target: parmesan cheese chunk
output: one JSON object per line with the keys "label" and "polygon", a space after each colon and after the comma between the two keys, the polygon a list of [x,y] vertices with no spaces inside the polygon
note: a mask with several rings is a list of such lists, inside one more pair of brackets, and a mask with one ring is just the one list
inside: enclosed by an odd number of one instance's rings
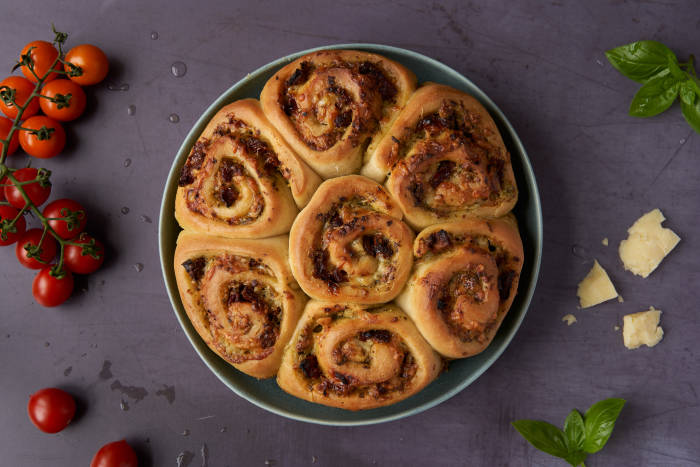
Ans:
{"label": "parmesan cheese chunk", "polygon": [[607,273],[595,259],[593,267],[585,278],[579,283],[577,294],[580,300],[580,304],[581,308],[588,308],[617,297],[618,294]]}
{"label": "parmesan cheese chunk", "polygon": [[619,254],[626,270],[645,278],[654,271],[663,259],[680,242],[680,237],[670,229],[660,226],[665,219],[660,209],[655,209],[640,217],[628,230],[628,238],[620,243]]}
{"label": "parmesan cheese chunk", "polygon": [[562,321],[566,322],[567,325],[570,326],[575,323],[577,322],[577,321],[576,317],[572,314],[568,314],[562,317]]}
{"label": "parmesan cheese chunk", "polygon": [[645,311],[623,316],[623,341],[625,346],[629,349],[635,349],[643,345],[652,347],[659,343],[662,339],[664,334],[663,329],[659,326],[661,311],[650,307],[649,311]]}

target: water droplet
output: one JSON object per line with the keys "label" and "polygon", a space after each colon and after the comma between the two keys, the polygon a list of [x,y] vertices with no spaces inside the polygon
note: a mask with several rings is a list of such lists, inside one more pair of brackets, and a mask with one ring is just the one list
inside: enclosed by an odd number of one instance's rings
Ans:
{"label": "water droplet", "polygon": [[135,114],[136,110],[136,106],[132,104],[133,105],[129,105],[127,109],[127,114],[131,116],[132,116]]}
{"label": "water droplet", "polygon": [[160,37],[159,36],[158,32],[154,31],[152,31],[150,36],[151,40],[156,40]]}
{"label": "water droplet", "polygon": [[145,223],[152,223],[152,221],[150,217],[145,215],[141,215],[140,218],[141,221]]}
{"label": "water droplet", "polygon": [[268,466],[272,466],[276,465],[276,461],[273,459],[268,459],[264,461],[264,464]]}
{"label": "water droplet", "polygon": [[190,430],[186,429],[185,428],[182,432],[182,436],[188,436],[190,434]]}
{"label": "water droplet", "polygon": [[128,83],[123,83],[119,88],[120,91],[128,91],[130,87]]}
{"label": "water droplet", "polygon": [[129,410],[129,406],[127,402],[122,399],[120,401],[120,409],[123,411],[127,411]]}
{"label": "water droplet", "polygon": [[141,263],[135,263],[134,266],[133,266],[136,271],[136,272],[140,272],[144,269],[144,265]]}
{"label": "water droplet", "polygon": [[588,259],[587,256],[587,252],[585,248],[579,245],[573,245],[572,248],[572,254],[577,257],[581,259]]}
{"label": "water droplet", "polygon": [[227,431],[227,427],[224,426],[220,428],[220,432],[223,433],[225,433]]}
{"label": "water droplet", "polygon": [[130,211],[130,209],[128,207],[124,206],[125,207],[122,207],[120,211],[121,211],[121,213],[125,215],[129,213]]}
{"label": "water droplet", "polygon": [[687,139],[684,138],[680,139],[679,143],[682,145],[683,144],[687,141],[685,140]]}
{"label": "water droplet", "polygon": [[169,115],[168,120],[172,123],[177,123],[180,121],[180,117],[176,114],[174,113]]}
{"label": "water droplet", "polygon": [[124,160],[123,165],[125,167],[129,167],[131,165],[132,161],[130,158],[128,158]]}
{"label": "water droplet", "polygon": [[600,67],[604,66],[604,63],[600,60],[596,59],[596,63],[600,66],[602,66]]}
{"label": "water droplet", "polygon": [[106,88],[110,91],[128,91],[130,87],[131,86],[127,83],[115,84],[117,83],[109,83]]}
{"label": "water droplet", "polygon": [[181,61],[175,61],[171,66],[171,71],[172,75],[179,78],[183,77],[186,73],[187,71],[187,67],[185,63]]}

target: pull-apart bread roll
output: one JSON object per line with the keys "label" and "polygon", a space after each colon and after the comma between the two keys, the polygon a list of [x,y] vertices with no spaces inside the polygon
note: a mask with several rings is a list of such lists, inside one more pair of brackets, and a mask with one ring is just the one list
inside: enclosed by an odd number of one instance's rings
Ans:
{"label": "pull-apart bread roll", "polygon": [[320,182],[320,178],[296,155],[266,118],[256,100],[244,99],[225,106],[210,121],[193,147],[182,169],[175,204],[175,216],[182,227],[189,230],[233,238],[262,238],[287,233],[299,209],[305,206]]}
{"label": "pull-apart bread roll", "polygon": [[392,404],[413,395],[434,380],[442,367],[441,359],[426,342],[406,315],[393,305],[383,305],[373,308],[356,305],[344,305],[320,302],[312,300],[307,305],[292,339],[285,350],[284,358],[277,377],[278,385],[288,393],[311,402],[351,410],[363,410]]}
{"label": "pull-apart bread roll", "polygon": [[299,155],[324,179],[358,172],[366,150],[371,153],[398,113],[415,89],[416,79],[413,73],[401,65],[384,57],[366,52],[346,50],[324,50],[305,55],[285,66],[266,83],[260,97],[265,114]]}
{"label": "pull-apart bread roll", "polygon": [[432,225],[419,233],[414,243],[415,266],[406,286],[395,302],[411,317],[426,340],[443,356],[451,358],[460,358],[472,356],[484,350],[492,340],[509,309],[516,294],[523,261],[523,248],[514,216],[510,214],[503,218],[489,219],[475,218],[457,222]]}
{"label": "pull-apart bread roll", "polygon": [[254,240],[223,238],[183,231],[178,238],[174,261],[176,280],[184,308],[195,329],[210,349],[241,371],[257,378],[268,378],[275,375],[280,364],[284,347],[292,334],[307,300],[289,271],[287,250],[288,236]]}
{"label": "pull-apart bread roll", "polygon": [[409,224],[418,230],[435,223],[456,220],[473,216],[502,216],[511,210],[516,203],[518,194],[510,159],[496,124],[483,106],[472,96],[445,85],[428,83],[415,92],[363,168],[361,173],[379,182],[386,180],[386,187],[397,200]]}
{"label": "pull-apart bread roll", "polygon": [[413,259],[412,251],[413,233],[409,227],[401,221],[401,211],[384,188],[368,178],[357,175],[350,175],[324,181],[307,206],[297,217],[290,232],[290,259],[292,271],[302,289],[313,298],[340,303],[372,304],[390,301],[399,293],[409,275]]}

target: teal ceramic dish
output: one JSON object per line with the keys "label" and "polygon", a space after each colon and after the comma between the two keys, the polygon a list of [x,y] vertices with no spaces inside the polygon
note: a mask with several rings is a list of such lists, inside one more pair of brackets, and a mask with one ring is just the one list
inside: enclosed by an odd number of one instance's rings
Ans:
{"label": "teal ceramic dish", "polygon": [[342,44],[322,48],[364,50],[380,54],[403,64],[417,74],[419,82],[432,81],[449,85],[467,92],[476,97],[488,110],[497,124],[512,158],[512,162],[519,190],[519,200],[514,212],[518,220],[525,251],[525,260],[517,295],[511,309],[490,346],[476,357],[450,362],[450,369],[418,394],[394,405],[360,412],[351,412],[310,403],[287,394],[278,387],[274,379],[260,381],[239,372],[210,350],[192,327],[181,303],[173,270],[173,258],[177,235],[181,230],[174,217],[174,202],[180,170],[193,144],[211,117],[223,106],[238,99],[250,97],[257,98],[266,81],[280,68],[300,56],[319,49],[302,51],[274,61],[248,75],[225,92],[205,111],[184,140],[173,162],[164,190],[159,221],[159,251],[165,284],[177,318],[196,351],[212,372],[235,393],[260,407],[282,416],[306,422],[330,425],[363,425],[391,421],[424,411],[448,399],[466,388],[494,363],[507,347],[518,329],[526,313],[536,286],[540,265],[542,245],[542,218],[540,201],[534,174],[524,148],[514,129],[500,110],[477,86],[454,70],[435,60],[414,52],[394,47],[370,44]]}

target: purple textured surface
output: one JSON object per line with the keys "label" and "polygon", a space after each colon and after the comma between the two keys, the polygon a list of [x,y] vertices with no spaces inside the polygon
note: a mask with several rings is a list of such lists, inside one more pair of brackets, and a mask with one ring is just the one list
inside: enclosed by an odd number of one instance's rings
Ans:
{"label": "purple textured surface", "polygon": [[[112,69],[105,82],[88,90],[88,113],[68,128],[69,145],[64,154],[41,165],[53,170],[54,197],[75,197],[90,211],[89,229],[107,243],[110,255],[103,269],[78,283],[78,293],[59,309],[43,309],[30,298],[33,273],[16,264],[13,247],[0,249],[0,449],[2,466],[86,466],[102,443],[125,438],[137,447],[142,466],[178,466],[207,466],[510,465],[565,465],[531,447],[509,425],[516,418],[539,418],[560,425],[573,406],[583,410],[599,399],[616,396],[629,400],[607,447],[585,463],[589,466],[700,466],[698,334],[700,224],[696,221],[700,198],[700,137],[685,124],[677,105],[663,115],[647,120],[629,117],[626,110],[638,85],[618,74],[605,60],[604,50],[640,39],[657,39],[669,45],[683,61],[692,51],[700,55],[698,3],[687,2],[400,2],[302,2],[291,8],[284,2],[57,1],[47,8],[39,0],[26,0],[7,7],[1,21],[0,54],[8,70],[23,45],[33,39],[51,39],[50,22],[71,33],[69,45],[87,42],[101,46],[110,58]],[[412,49],[444,62],[474,81],[501,107],[523,139],[538,178],[543,201],[545,240],[542,273],[532,306],[519,332],[500,360],[464,392],[428,412],[389,424],[355,428],[331,428],[295,422],[265,412],[231,393],[201,362],[181,331],[165,294],[157,254],[157,219],[162,187],[175,152],[192,124],[215,97],[251,70],[288,53],[320,45],[353,41],[380,43]],[[647,280],[623,271],[616,248],[635,218],[659,206],[683,241]],[[79,417],[59,435],[46,435],[33,428],[26,415],[27,396],[45,385],[66,388],[79,397]],[[625,350],[619,330],[624,314],[645,310],[651,305],[663,310],[664,340],[654,349]],[[595,258],[608,270],[625,303],[610,302],[588,310],[577,310],[576,286]],[[187,65],[185,76],[173,77],[170,66],[179,60]],[[568,328],[560,318],[573,312],[579,321]],[[25,156],[14,156],[16,166],[26,163]],[[128,91],[109,90],[128,83]]]}

